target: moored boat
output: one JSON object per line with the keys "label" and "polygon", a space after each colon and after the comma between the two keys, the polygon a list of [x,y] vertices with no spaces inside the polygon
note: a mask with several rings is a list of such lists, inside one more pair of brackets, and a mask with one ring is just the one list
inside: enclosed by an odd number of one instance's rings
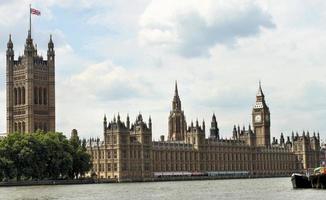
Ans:
{"label": "moored boat", "polygon": [[310,176],[309,177],[310,183],[311,181],[312,188],[322,189],[326,189],[326,168],[324,167],[319,167],[315,169],[314,168],[314,173]]}
{"label": "moored boat", "polygon": [[292,173],[291,180],[292,184],[294,189],[299,188],[312,188],[312,186],[308,176],[304,174],[294,173],[293,175]]}

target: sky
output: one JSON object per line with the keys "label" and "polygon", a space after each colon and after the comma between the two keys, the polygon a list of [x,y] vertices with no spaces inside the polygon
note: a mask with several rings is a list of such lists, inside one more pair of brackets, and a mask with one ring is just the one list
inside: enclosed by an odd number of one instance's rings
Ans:
{"label": "sky", "polygon": [[146,120],[151,116],[153,123],[153,138],[158,139],[160,135],[167,135],[168,121],[174,90],[174,82],[178,82],[179,93],[188,125],[193,120],[206,121],[206,127],[210,126],[212,114],[216,114],[222,138],[231,137],[234,124],[247,127],[251,122],[251,114],[260,80],[271,114],[271,137],[279,137],[281,132],[288,136],[293,131],[319,131],[322,138],[326,138],[326,67],[326,1],[292,0],[282,1],[262,0],[258,1],[250,0],[177,0],[34,0],[0,0],[0,132],[6,132],[5,50],[9,35],[11,33],[16,57],[22,54],[28,28],[29,4],[41,11],[41,16],[32,18],[32,37],[38,46],[38,50],[45,58],[50,34],[52,34],[56,53],[56,130],[69,135],[72,129],[77,129],[81,137],[101,137],[103,133],[103,117],[105,113],[110,121],[119,112],[123,121],[129,113],[132,122],[140,112]]}

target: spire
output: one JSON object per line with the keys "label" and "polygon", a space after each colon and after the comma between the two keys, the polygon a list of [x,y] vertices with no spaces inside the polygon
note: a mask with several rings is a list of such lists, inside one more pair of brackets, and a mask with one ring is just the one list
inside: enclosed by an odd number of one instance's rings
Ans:
{"label": "spire", "polygon": [[178,96],[178,92],[177,81],[175,81],[175,96]]}
{"label": "spire", "polygon": [[51,33],[48,45],[48,49],[53,49],[54,45],[52,38],[52,34]]}
{"label": "spire", "polygon": [[104,131],[107,127],[107,118],[105,113],[104,116],[104,122],[103,120]]}
{"label": "spire", "polygon": [[14,52],[13,47],[13,43],[11,37],[11,33],[9,36],[9,40],[7,44],[7,55],[10,60],[13,60]]}
{"label": "spire", "polygon": [[120,121],[120,115],[118,111],[117,120],[119,123]]}
{"label": "spire", "polygon": [[202,122],[202,127],[205,132],[205,123],[204,118]]}
{"label": "spire", "polygon": [[11,36],[11,34],[9,34],[9,40],[7,44],[7,48],[10,49],[14,48],[13,47],[13,44]]}
{"label": "spire", "polygon": [[181,101],[179,97],[178,92],[177,81],[175,81],[175,91],[173,99],[172,106],[173,110],[181,111]]}
{"label": "spire", "polygon": [[210,132],[210,137],[215,139],[219,139],[219,133],[218,122],[217,124],[215,113],[213,113],[211,125]]}
{"label": "spire", "polygon": [[129,114],[127,114],[127,121],[126,119],[127,123],[127,127],[129,130],[130,126],[130,121]]}
{"label": "spire", "polygon": [[152,129],[152,123],[151,116],[149,116],[149,128]]}
{"label": "spire", "polygon": [[35,54],[35,50],[34,48],[32,36],[31,31],[32,30],[31,27],[31,5],[30,3],[29,14],[29,24],[28,37],[27,35],[26,41],[24,53],[25,55],[32,56]]}
{"label": "spire", "polygon": [[259,81],[259,86],[258,91],[256,96],[259,97],[257,96],[261,97],[265,97],[264,96],[261,86],[261,81]]}

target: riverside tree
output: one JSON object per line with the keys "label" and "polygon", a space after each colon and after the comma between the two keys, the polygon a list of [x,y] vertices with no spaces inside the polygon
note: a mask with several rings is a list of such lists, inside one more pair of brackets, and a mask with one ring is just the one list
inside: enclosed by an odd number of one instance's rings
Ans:
{"label": "riverside tree", "polygon": [[51,132],[47,133],[39,132],[30,134],[26,133],[27,134],[15,133],[10,134],[5,138],[0,141],[0,180],[9,180],[11,179],[22,180],[64,179],[69,179],[78,178],[83,175],[91,169],[90,157],[87,153],[83,142],[80,141],[78,137],[69,140],[61,133],[57,133]]}

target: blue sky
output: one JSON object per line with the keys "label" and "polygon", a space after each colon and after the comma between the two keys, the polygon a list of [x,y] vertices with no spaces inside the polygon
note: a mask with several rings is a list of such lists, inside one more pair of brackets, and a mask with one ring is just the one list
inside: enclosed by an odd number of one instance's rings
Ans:
{"label": "blue sky", "polygon": [[326,137],[325,119],[326,115],[326,71],[325,67],[326,37],[326,3],[320,0],[312,1],[297,0],[281,1],[263,1],[181,0],[177,1],[167,0],[138,0],[132,1],[122,0],[1,0],[0,5],[0,72],[0,132],[5,132],[5,51],[9,33],[13,35],[14,49],[17,57],[23,50],[23,46],[27,35],[29,2],[43,13],[40,17],[33,16],[33,37],[38,46],[39,52],[45,55],[49,35],[53,34],[56,53],[56,83],[57,129],[68,135],[75,127],[83,137],[102,136],[102,123],[104,112],[110,118],[119,113],[124,119],[129,114],[133,120],[140,111],[146,120],[150,114],[153,120],[153,137],[157,139],[162,134],[167,135],[167,122],[174,90],[174,81],[178,79],[180,95],[188,124],[194,119],[204,120],[210,125],[211,115],[215,112],[223,137],[231,137],[233,124],[248,126],[251,121],[251,110],[254,104],[259,79],[261,80],[268,104],[271,110],[272,136],[279,136],[281,132],[289,134],[293,131],[319,131],[322,137]]}

